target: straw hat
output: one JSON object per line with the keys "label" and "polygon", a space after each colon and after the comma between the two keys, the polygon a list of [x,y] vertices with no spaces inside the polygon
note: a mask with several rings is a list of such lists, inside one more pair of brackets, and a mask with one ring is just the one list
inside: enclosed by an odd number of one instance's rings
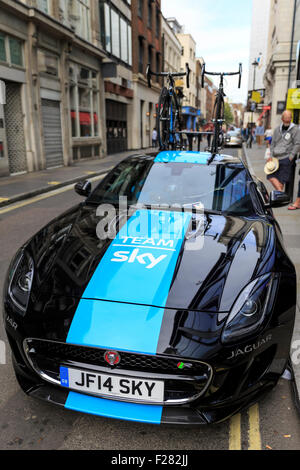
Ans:
{"label": "straw hat", "polygon": [[272,160],[268,161],[265,166],[264,169],[265,174],[269,175],[275,173],[279,168],[279,160],[273,157]]}

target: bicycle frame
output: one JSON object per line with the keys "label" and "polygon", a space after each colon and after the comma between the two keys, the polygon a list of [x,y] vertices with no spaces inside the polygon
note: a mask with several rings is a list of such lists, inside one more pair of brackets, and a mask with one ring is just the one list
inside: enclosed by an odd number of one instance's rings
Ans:
{"label": "bicycle frame", "polygon": [[214,124],[214,135],[211,150],[212,155],[208,162],[209,165],[218,153],[220,148],[219,144],[220,138],[220,128],[224,122],[224,116],[221,116],[221,109],[224,102],[224,95],[225,97],[223,82],[224,84],[224,76],[228,76],[239,75],[238,89],[241,85],[242,68],[242,64],[240,63],[238,72],[223,73],[211,72],[206,72],[204,63],[202,67],[202,73],[201,71],[202,81],[202,88],[204,88],[204,75],[216,76],[220,76],[220,81],[216,99],[215,103],[216,113],[215,119],[213,120]]}
{"label": "bicycle frame", "polygon": [[[179,107],[176,96],[175,89],[175,77],[182,77],[186,76],[187,84],[187,88],[189,88],[189,80],[190,70],[188,64],[186,64],[186,72],[170,73],[172,72],[152,72],[149,64],[148,64],[146,72],[148,83],[148,87],[151,88],[151,75],[157,76],[166,77],[169,85],[168,88],[168,93],[170,102],[170,106],[168,111],[169,131],[169,145],[174,149],[176,146],[176,130],[174,124],[179,118]],[[173,98],[175,102],[175,117],[173,111]]]}

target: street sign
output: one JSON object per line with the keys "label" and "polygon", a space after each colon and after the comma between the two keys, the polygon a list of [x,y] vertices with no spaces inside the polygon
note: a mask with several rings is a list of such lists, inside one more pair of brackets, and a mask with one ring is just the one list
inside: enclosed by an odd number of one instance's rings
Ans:
{"label": "street sign", "polygon": [[175,81],[175,87],[184,87],[184,81],[181,79],[179,79]]}
{"label": "street sign", "polygon": [[297,89],[289,89],[288,92],[287,104],[286,108],[290,110],[295,109],[300,109],[300,88],[295,88]]}
{"label": "street sign", "polygon": [[260,103],[261,101],[261,94],[257,91],[252,91],[251,100],[255,102],[256,103]]}

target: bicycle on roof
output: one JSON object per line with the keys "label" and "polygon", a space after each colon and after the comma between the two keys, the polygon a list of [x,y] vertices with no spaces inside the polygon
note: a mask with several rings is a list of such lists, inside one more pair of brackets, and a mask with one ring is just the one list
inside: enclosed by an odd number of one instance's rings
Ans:
{"label": "bicycle on roof", "polygon": [[158,104],[157,121],[157,134],[160,150],[171,150],[182,149],[183,145],[182,142],[180,108],[177,97],[175,82],[175,78],[186,76],[186,85],[189,89],[189,80],[190,70],[188,64],[186,64],[186,72],[178,72],[174,73],[168,72],[162,72],[158,73],[152,71],[150,65],[148,64],[146,72],[148,83],[148,87],[151,88],[151,76],[166,77],[168,84],[168,88],[164,86],[161,91]]}
{"label": "bicycle on roof", "polygon": [[238,89],[241,85],[242,68],[242,64],[240,63],[238,72],[216,73],[218,72],[207,72],[205,68],[205,63],[203,63],[201,75],[202,88],[204,88],[204,75],[216,76],[220,76],[219,88],[217,92],[214,106],[213,117],[212,121],[214,124],[214,130],[212,144],[209,150],[212,155],[208,162],[209,165],[214,159],[224,145],[224,135],[222,129],[222,127],[225,121],[224,116],[225,112],[224,97],[226,96],[224,92],[224,76],[230,76],[239,75]]}

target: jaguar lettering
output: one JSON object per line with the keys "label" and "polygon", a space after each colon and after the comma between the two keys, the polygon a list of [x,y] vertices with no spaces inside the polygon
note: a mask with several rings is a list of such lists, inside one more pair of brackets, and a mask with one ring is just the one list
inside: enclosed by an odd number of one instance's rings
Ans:
{"label": "jaguar lettering", "polygon": [[249,354],[250,353],[258,349],[262,346],[268,342],[272,339],[272,335],[268,335],[267,337],[260,340],[253,344],[248,345],[243,348],[239,348],[231,352],[231,355],[226,359],[233,359],[241,355]]}

